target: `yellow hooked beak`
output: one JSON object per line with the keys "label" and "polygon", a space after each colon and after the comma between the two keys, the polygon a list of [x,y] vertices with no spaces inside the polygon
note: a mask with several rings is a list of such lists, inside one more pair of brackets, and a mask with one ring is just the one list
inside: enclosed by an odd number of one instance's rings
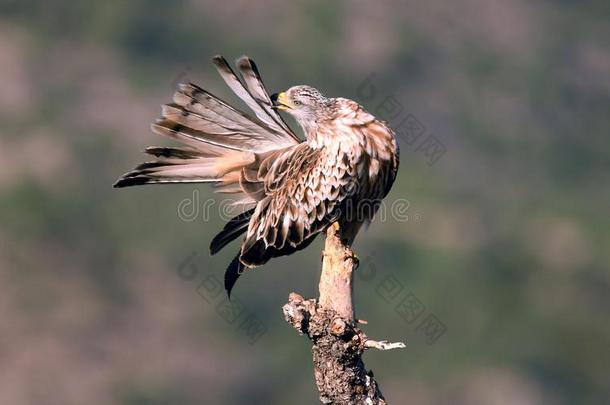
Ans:
{"label": "yellow hooked beak", "polygon": [[279,92],[281,93],[276,93],[270,96],[274,107],[275,109],[285,111],[291,109],[292,109],[289,99],[285,92]]}

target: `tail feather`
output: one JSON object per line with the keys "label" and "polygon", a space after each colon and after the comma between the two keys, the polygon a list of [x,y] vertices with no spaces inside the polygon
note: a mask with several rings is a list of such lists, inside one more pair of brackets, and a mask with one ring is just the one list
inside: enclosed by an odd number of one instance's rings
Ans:
{"label": "tail feather", "polygon": [[254,212],[254,209],[250,209],[235,217],[230,220],[219,233],[215,236],[210,245],[210,251],[213,256],[229,243],[238,237],[246,231],[251,217]]}
{"label": "tail feather", "polygon": [[240,260],[240,254],[238,253],[226,269],[224,279],[224,284],[229,299],[233,288],[236,282],[246,268],[246,267]]}

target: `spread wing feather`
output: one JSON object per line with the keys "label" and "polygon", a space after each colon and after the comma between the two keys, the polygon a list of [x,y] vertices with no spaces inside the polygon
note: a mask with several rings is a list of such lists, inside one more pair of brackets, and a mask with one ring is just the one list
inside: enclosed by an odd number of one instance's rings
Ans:
{"label": "spread wing feather", "polygon": [[253,60],[245,56],[241,56],[236,62],[241,75],[251,95],[256,101],[275,122],[279,125],[282,130],[292,136],[296,141],[300,142],[299,138],[297,137],[283,120],[279,114],[272,107],[272,102],[265,86],[263,82],[257,67]]}
{"label": "spread wing feather", "polygon": [[[269,97],[256,99],[249,90],[239,79],[235,74],[225,59],[221,56],[215,56],[213,61],[219,73],[226,83],[238,97],[242,99],[261,121],[265,123],[273,132],[268,135],[272,136],[275,134],[277,141],[283,143],[285,147],[300,141],[288,128],[286,125],[275,111],[271,107],[272,105]],[[249,69],[247,64],[240,66],[243,75],[248,78],[251,88],[257,89],[257,95],[261,88],[265,89],[260,78],[253,71]],[[253,81],[259,82],[255,85]]]}
{"label": "spread wing feather", "polygon": [[[247,186],[236,190],[234,185],[239,185],[241,169],[256,162],[257,154],[298,145],[300,141],[271,107],[271,102],[254,63],[246,58],[240,59],[240,71],[255,95],[256,99],[235,75],[223,57],[215,57],[214,62],[223,78],[232,90],[252,109],[256,118],[236,109],[209,92],[191,83],[179,85],[173,97],[173,102],[162,106],[162,117],[151,126],[153,132],[176,140],[186,145],[186,148],[157,147],[149,148],[146,152],[156,157],[156,161],[143,164],[122,176],[113,186],[122,187],[147,184],[198,182],[216,184],[221,191],[239,194],[244,198],[237,204],[255,202],[262,196]],[[251,193],[256,194],[257,198],[252,199]]]}

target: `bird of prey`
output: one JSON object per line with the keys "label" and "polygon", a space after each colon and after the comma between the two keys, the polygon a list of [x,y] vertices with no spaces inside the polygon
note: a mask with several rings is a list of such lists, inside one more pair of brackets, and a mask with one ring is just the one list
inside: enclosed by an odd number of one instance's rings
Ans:
{"label": "bird of prey", "polygon": [[[338,221],[342,239],[350,245],[362,225],[371,221],[381,201],[389,192],[397,173],[399,158],[399,151],[394,133],[385,123],[377,119],[356,102],[343,98],[328,98],[312,87],[299,85],[269,96],[254,61],[244,56],[236,61],[239,78],[222,56],[215,56],[213,63],[228,86],[253,111],[254,117],[231,106],[216,96],[192,83],[179,85],[171,103],[162,106],[162,117],[152,125],[152,132],[180,141],[184,147],[149,147],[144,151],[157,159],[141,164],[118,180],[113,187],[173,183],[212,183],[218,192],[233,194],[244,208],[243,212],[230,220],[211,242],[211,254],[215,254],[233,240],[245,233],[241,248],[226,270],[225,287],[229,296],[237,279],[245,270],[262,265],[272,258],[290,254],[306,247],[332,224]],[[294,117],[304,132],[306,140],[299,139],[276,111],[283,111]]]}

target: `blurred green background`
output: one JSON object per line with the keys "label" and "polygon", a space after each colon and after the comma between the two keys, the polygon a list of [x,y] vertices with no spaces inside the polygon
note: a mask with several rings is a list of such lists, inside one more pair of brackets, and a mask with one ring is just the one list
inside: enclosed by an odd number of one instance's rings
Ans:
{"label": "blurred green background", "polygon": [[[280,309],[292,290],[311,298],[316,295],[322,240],[294,256],[277,260],[239,280],[234,295],[247,309],[233,324],[197,292],[205,276],[220,279],[237,246],[209,258],[208,243],[223,224],[217,206],[189,222],[179,219],[177,206],[199,189],[199,207],[215,195],[206,187],[189,185],[111,189],[114,179],[144,159],[143,147],[168,143],[148,130],[178,81],[192,81],[234,102],[209,60],[219,52],[231,60],[245,53],[257,61],[270,92],[308,83],[329,95],[358,99],[374,113],[380,101],[392,96],[446,147],[446,152],[433,166],[415,146],[402,143],[399,177],[387,201],[408,200],[409,221],[376,220],[354,246],[364,263],[355,285],[358,317],[370,321],[364,328],[371,337],[408,341],[406,351],[366,352],[366,365],[373,369],[388,400],[394,404],[610,404],[610,4],[606,1],[482,1],[294,2],[132,1],[4,0],[0,2],[0,392],[1,404],[317,404],[308,342],[285,323]],[[426,308],[419,319],[407,323],[395,308],[409,292]],[[445,333],[430,343],[419,324],[430,313],[446,327]],[[265,333],[253,343],[238,325],[248,313],[265,326]],[[374,72],[376,100],[362,99],[357,86]],[[397,298],[386,300],[383,286],[389,276],[405,288]],[[187,258],[195,278],[189,281],[177,273]]]}

